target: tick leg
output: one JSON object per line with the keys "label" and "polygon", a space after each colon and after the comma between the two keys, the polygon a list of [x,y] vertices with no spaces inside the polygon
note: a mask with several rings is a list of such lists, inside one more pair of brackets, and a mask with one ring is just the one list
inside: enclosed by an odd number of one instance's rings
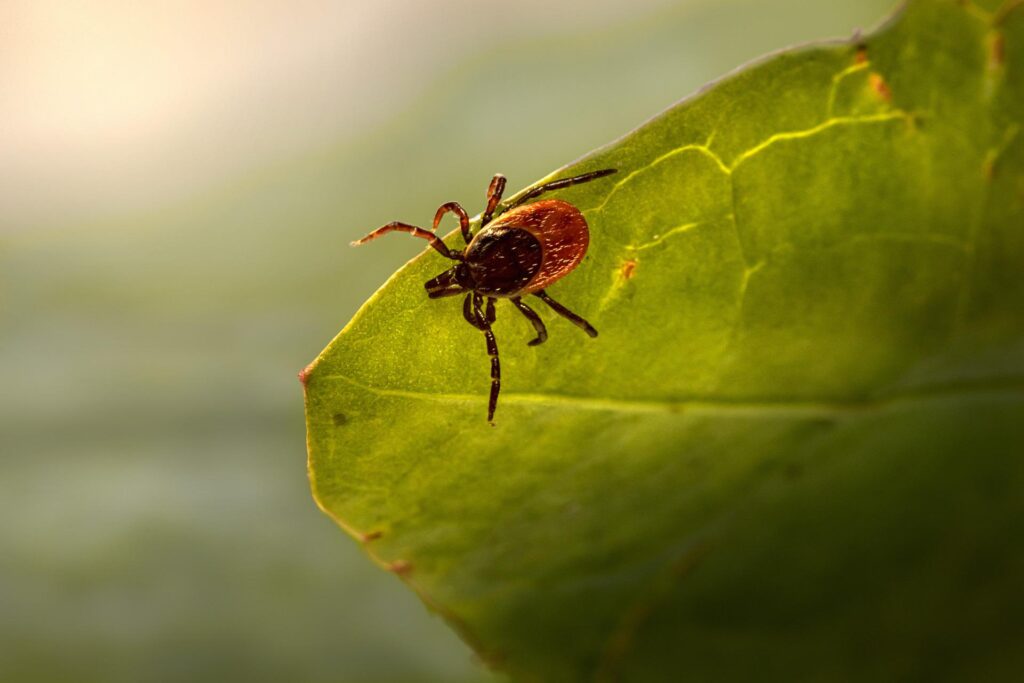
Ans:
{"label": "tick leg", "polygon": [[543,290],[539,290],[533,294],[541,299],[557,313],[582,329],[591,337],[598,337],[598,331],[584,319],[563,306],[554,300]]}
{"label": "tick leg", "polygon": [[491,386],[488,407],[488,415],[487,419],[489,423],[494,424],[493,419],[496,408],[501,385],[500,370],[500,364],[497,345],[492,331],[489,327],[484,330],[488,354],[491,360]]}
{"label": "tick leg", "polygon": [[535,346],[544,342],[548,337],[546,327],[543,321],[536,312],[523,302],[520,297],[515,297],[511,299],[514,304],[532,324],[538,337],[528,342],[528,346]]}
{"label": "tick leg", "polygon": [[440,222],[442,218],[446,213],[451,212],[455,213],[459,219],[461,231],[464,240],[468,245],[472,238],[469,225],[469,218],[466,212],[460,204],[456,202],[449,202],[438,208],[433,221],[433,230],[436,234]]}
{"label": "tick leg", "polygon": [[462,316],[466,318],[466,322],[468,323],[478,330],[480,329],[476,322],[476,313],[473,309],[473,294],[471,291],[462,302]]}
{"label": "tick leg", "polygon": [[491,328],[481,308],[483,296],[473,293],[473,307],[475,315],[485,337],[488,355],[491,360],[491,385],[488,409],[488,422],[493,425],[493,417],[496,409],[498,397],[500,390],[500,364],[497,344]]}
{"label": "tick leg", "polygon": [[487,205],[481,221],[481,227],[489,223],[498,204],[501,200],[506,184],[506,178],[501,174],[496,174],[490,183],[487,193]]}
{"label": "tick leg", "polygon": [[401,232],[408,233],[427,240],[433,248],[447,258],[455,260],[461,260],[450,252],[448,248],[440,238],[433,233],[419,227],[399,222],[392,222],[373,231],[361,239],[351,242],[352,246],[358,246],[364,244],[380,237],[390,232]]}
{"label": "tick leg", "polygon": [[474,305],[474,293],[471,292],[467,294],[464,300],[463,313],[465,320],[475,328],[479,330],[484,330],[484,321],[478,319]]}
{"label": "tick leg", "polygon": [[486,302],[485,317],[488,324],[494,323],[496,318],[495,313],[495,299],[492,297],[488,297]]}
{"label": "tick leg", "polygon": [[549,182],[534,188],[521,197],[515,200],[509,208],[515,207],[528,202],[544,193],[583,183],[610,175],[616,173],[618,169],[603,169],[573,177]]}

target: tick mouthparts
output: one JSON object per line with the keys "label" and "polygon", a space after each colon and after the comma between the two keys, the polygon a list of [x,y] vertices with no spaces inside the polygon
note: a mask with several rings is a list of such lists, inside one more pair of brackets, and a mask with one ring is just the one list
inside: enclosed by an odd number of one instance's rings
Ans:
{"label": "tick mouthparts", "polygon": [[423,284],[430,299],[439,298],[456,295],[467,290],[459,283],[455,268],[451,268]]}

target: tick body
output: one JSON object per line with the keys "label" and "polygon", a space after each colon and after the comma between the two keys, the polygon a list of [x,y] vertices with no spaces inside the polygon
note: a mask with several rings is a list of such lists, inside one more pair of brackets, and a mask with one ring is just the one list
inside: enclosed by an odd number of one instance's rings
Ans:
{"label": "tick body", "polygon": [[589,231],[585,219],[574,205],[558,200],[544,200],[518,207],[507,212],[479,231],[466,248],[465,260],[476,291],[485,296],[504,298],[510,298],[539,291],[572,271],[584,257],[589,244]]}
{"label": "tick body", "polygon": [[[496,299],[508,299],[529,320],[537,336],[527,344],[535,347],[549,337],[544,322],[521,298],[528,295],[536,296],[560,315],[596,338],[597,332],[588,322],[554,300],[544,290],[577,267],[586,253],[589,243],[589,228],[581,212],[570,203],[555,199],[530,201],[547,192],[598,179],[615,173],[615,169],[605,169],[540,185],[505,207],[500,206],[506,180],[501,174],[494,176],[488,189],[486,206],[477,235],[471,233],[468,215],[458,202],[443,204],[436,212],[431,231],[404,223],[394,222],[377,229],[352,245],[360,245],[390,232],[405,232],[427,240],[435,250],[457,263],[424,284],[429,298],[464,295],[463,318],[484,334],[491,365],[491,387],[487,420],[492,423],[500,389],[500,364],[497,346],[491,326],[495,319]],[[451,251],[436,234],[441,219],[449,211],[459,217],[462,236],[467,245],[463,251]]]}

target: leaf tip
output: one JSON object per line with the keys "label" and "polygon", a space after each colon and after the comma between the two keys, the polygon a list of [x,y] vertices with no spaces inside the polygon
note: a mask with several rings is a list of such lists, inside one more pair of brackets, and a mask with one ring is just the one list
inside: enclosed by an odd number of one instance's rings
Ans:
{"label": "leaf tip", "polygon": [[297,376],[304,389],[308,384],[309,378],[316,364],[315,360],[305,367],[298,372]]}

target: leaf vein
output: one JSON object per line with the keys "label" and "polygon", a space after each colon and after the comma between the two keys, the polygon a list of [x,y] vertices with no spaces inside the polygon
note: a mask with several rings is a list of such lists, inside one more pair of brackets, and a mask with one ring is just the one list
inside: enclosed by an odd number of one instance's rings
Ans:
{"label": "leaf vein", "polygon": [[911,121],[911,115],[901,109],[889,112],[859,116],[846,116],[832,117],[815,126],[803,130],[783,132],[771,135],[763,141],[737,155],[730,167],[730,171],[735,171],[737,167],[776,143],[784,141],[808,138],[837,126],[856,125],[887,122],[895,120]]}
{"label": "leaf vein", "polygon": [[642,251],[653,247],[663,242],[674,235],[685,232],[702,225],[702,222],[690,222],[673,228],[661,234],[656,235],[650,240],[638,245],[630,245],[626,248],[632,251]]}
{"label": "leaf vein", "polygon": [[834,115],[835,102],[840,84],[849,76],[869,68],[870,63],[866,61],[862,61],[849,66],[845,68],[833,76],[831,89],[827,101],[826,116],[833,119]]}
{"label": "leaf vein", "polygon": [[730,171],[718,155],[713,152],[706,144],[698,144],[694,143],[675,148],[657,157],[647,164],[636,169],[614,184],[602,201],[584,212],[588,214],[602,212],[608,203],[617,192],[637,176],[649,170],[655,166],[669,159],[684,153],[693,151],[705,155],[715,163],[724,174],[729,175]]}

